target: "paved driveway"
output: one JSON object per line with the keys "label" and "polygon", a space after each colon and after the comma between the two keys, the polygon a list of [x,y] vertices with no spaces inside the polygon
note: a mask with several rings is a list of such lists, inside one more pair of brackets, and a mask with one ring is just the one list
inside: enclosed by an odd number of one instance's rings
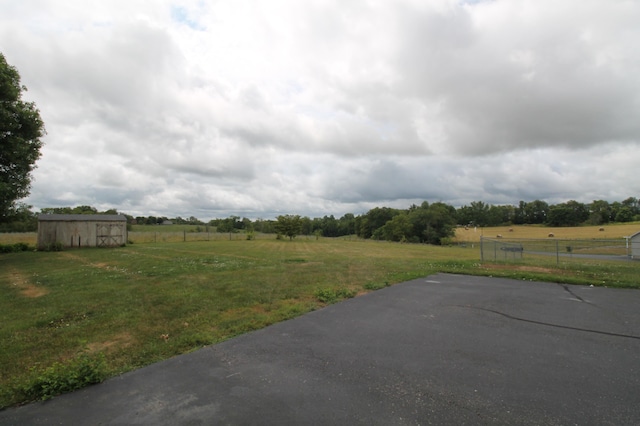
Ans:
{"label": "paved driveway", "polygon": [[380,290],[204,349],[143,368],[80,391],[47,401],[0,412],[0,425],[62,424],[85,425],[421,425],[433,424],[640,425],[640,291],[596,288],[444,274],[439,274]]}

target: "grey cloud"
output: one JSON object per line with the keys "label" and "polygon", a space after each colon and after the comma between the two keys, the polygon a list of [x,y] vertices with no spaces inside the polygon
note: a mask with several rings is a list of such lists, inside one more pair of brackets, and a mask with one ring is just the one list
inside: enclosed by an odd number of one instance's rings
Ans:
{"label": "grey cloud", "polygon": [[[599,59],[602,51],[614,49],[618,38],[629,40],[639,33],[627,20],[627,27],[612,28],[609,21],[625,6],[591,2],[601,7],[589,7],[591,13],[585,16],[558,19],[555,7],[538,7],[535,11],[539,16],[523,14],[523,2],[501,2],[486,7],[496,13],[480,19],[470,16],[474,9],[453,8],[444,14],[414,14],[414,19],[408,19],[398,63],[405,71],[404,89],[408,96],[421,97],[425,103],[435,102],[442,107],[437,120],[451,123],[446,130],[446,152],[475,155],[541,146],[559,146],[578,148],[614,141],[636,141],[640,125],[632,117],[640,113],[637,94],[640,87],[633,71],[640,63],[637,50],[627,50],[625,59],[610,57],[608,61]],[[596,40],[586,41],[580,35],[590,30]],[[640,18],[640,7],[627,11]],[[631,68],[619,73],[622,61]],[[601,33],[614,32],[617,37]],[[513,13],[506,14],[501,8]]]}
{"label": "grey cloud", "polygon": [[476,200],[494,203],[515,203],[519,200],[618,199],[640,195],[636,175],[640,139],[638,26],[640,7],[633,2],[587,1],[529,1],[458,2],[442,0],[423,2],[323,2],[315,4],[283,1],[267,3],[242,0],[231,3],[184,3],[177,16],[166,1],[149,8],[145,1],[66,6],[44,1],[37,10],[26,1],[10,6],[0,18],[0,40],[9,61],[16,65],[44,117],[48,132],[30,200],[36,207],[112,202],[139,214],[223,216],[230,213],[262,217],[286,212],[312,216],[363,211],[379,205],[402,207],[424,200],[464,204]]}

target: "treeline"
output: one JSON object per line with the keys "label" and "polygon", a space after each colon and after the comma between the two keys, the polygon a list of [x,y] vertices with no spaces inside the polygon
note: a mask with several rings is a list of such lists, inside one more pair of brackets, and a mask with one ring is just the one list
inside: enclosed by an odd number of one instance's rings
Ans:
{"label": "treeline", "polygon": [[529,202],[520,201],[519,206],[505,205],[489,205],[479,201],[473,202],[456,210],[457,223],[463,225],[486,226],[494,226],[514,224],[518,225],[525,224],[540,224],[551,226],[600,225],[615,222],[623,223],[625,222],[640,221],[640,201],[634,197],[629,197],[623,201],[610,203],[604,200],[595,200],[587,205],[573,200],[563,203],[552,205],[540,200]]}
{"label": "treeline", "polygon": [[373,209],[363,215],[356,216],[352,213],[348,213],[338,219],[332,215],[316,218],[302,217],[298,215],[283,215],[274,220],[265,220],[259,219],[255,221],[234,216],[224,219],[213,219],[209,224],[216,227],[217,232],[255,232],[280,234],[292,238],[298,235],[312,235],[328,237],[336,237],[350,235],[356,235],[362,238],[395,241],[402,241],[422,243],[440,244],[444,238],[453,236],[456,223],[455,218],[456,211],[454,207],[441,203],[430,204],[426,201],[420,206],[413,205],[407,210],[384,207]]}
{"label": "treeline", "polygon": [[[425,201],[419,206],[413,205],[406,209],[398,209],[387,207],[376,207],[361,215],[348,213],[338,219],[332,215],[316,218],[303,217],[296,215],[279,216],[277,220],[252,219],[236,216],[212,220],[206,223],[192,216],[186,219],[179,217],[172,218],[151,216],[145,217],[141,216],[135,217],[112,210],[100,211],[90,206],[51,208],[42,209],[42,214],[125,214],[130,224],[148,225],[171,224],[204,226],[203,230],[214,229],[221,233],[254,232],[280,234],[291,237],[297,235],[313,235],[329,237],[356,235],[360,238],[435,244],[441,244],[448,238],[453,236],[456,225],[485,227],[524,224],[558,226],[601,225],[606,223],[640,221],[640,200],[630,197],[622,201],[610,203],[603,200],[596,200],[587,204],[573,201],[552,205],[540,200],[529,202],[520,201],[518,205],[491,205],[478,200],[458,208],[441,202],[429,203]],[[37,215],[31,211],[31,206],[19,205],[8,222],[0,223],[0,232],[32,232],[37,230]]]}

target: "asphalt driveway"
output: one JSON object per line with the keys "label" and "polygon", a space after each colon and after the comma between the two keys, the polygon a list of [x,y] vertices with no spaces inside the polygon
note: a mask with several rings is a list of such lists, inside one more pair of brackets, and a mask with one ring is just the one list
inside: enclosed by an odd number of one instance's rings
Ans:
{"label": "asphalt driveway", "polygon": [[501,424],[508,425],[640,425],[640,291],[574,286],[444,274],[439,274],[386,288],[318,311],[114,378],[101,384],[46,401],[0,412],[0,425],[354,425]]}

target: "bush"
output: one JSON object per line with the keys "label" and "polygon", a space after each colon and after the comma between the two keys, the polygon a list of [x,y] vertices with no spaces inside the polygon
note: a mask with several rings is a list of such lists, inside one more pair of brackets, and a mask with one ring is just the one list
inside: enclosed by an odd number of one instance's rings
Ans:
{"label": "bush", "polygon": [[0,245],[0,253],[11,253],[18,252],[27,251],[31,248],[25,243],[20,243],[22,242],[8,245]]}
{"label": "bush", "polygon": [[362,287],[367,290],[372,290],[372,291],[381,289],[382,288],[387,287],[390,285],[389,282],[385,281],[384,283],[377,283],[373,282],[367,283]]}
{"label": "bush", "polygon": [[42,248],[43,251],[52,252],[56,252],[63,251],[64,247],[64,245],[60,242],[54,242],[56,243],[51,243],[47,244],[44,248]]}
{"label": "bush", "polygon": [[338,288],[336,289],[320,289],[316,290],[315,295],[318,300],[323,303],[331,304],[343,299],[355,297],[355,292],[346,288]]}
{"label": "bush", "polygon": [[33,376],[30,381],[19,390],[27,400],[35,400],[37,399],[46,400],[63,393],[69,392],[94,384],[102,382],[106,377],[106,364],[104,354],[97,356],[90,356],[84,353],[76,358],[65,364],[55,363],[43,371],[38,371],[35,367],[31,369]]}

